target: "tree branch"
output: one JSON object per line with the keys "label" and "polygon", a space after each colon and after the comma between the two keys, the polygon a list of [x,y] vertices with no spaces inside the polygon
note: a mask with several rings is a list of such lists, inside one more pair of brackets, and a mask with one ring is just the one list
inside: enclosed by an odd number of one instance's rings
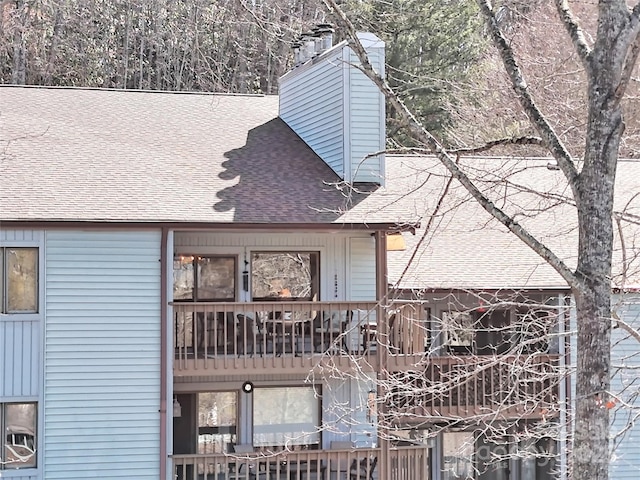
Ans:
{"label": "tree branch", "polygon": [[554,0],[560,17],[586,70],[590,73],[591,67],[591,49],[587,43],[583,32],[571,11],[566,0]]}
{"label": "tree branch", "polygon": [[481,146],[455,149],[450,149],[448,153],[461,154],[472,154],[485,152],[495,147],[503,145],[543,145],[542,139],[538,137],[524,136],[520,137],[506,137],[490,141]]}
{"label": "tree branch", "polygon": [[[486,196],[479,189],[459,167],[451,156],[432,134],[428,132],[393,91],[385,79],[374,71],[366,53],[356,34],[355,28],[334,0],[322,0],[346,33],[349,40],[349,45],[354,51],[358,57],[364,74],[375,83],[401,119],[409,135],[417,141],[427,146],[430,150],[486,211],[496,219],[554,268],[572,288],[583,289],[583,281],[552,251],[532,235],[510,216],[498,207]],[[575,172],[574,165],[562,146],[562,160],[568,172]]]}
{"label": "tree branch", "polygon": [[629,84],[633,70],[636,64],[637,59],[640,52],[640,26],[636,24],[636,29],[634,33],[635,37],[627,54],[621,74],[620,81],[615,91],[615,102],[616,104],[620,102]]}
{"label": "tree branch", "polygon": [[524,111],[540,134],[547,147],[558,163],[569,183],[575,198],[579,198],[578,183],[578,173],[570,154],[537,106],[529,92],[528,86],[516,61],[511,47],[502,33],[488,0],[478,0],[481,11],[485,17],[487,26],[507,72],[510,78],[512,86]]}

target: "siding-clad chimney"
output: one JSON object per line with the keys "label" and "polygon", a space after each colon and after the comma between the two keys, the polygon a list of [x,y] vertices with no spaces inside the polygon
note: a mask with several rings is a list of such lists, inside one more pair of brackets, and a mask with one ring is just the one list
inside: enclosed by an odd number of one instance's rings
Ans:
{"label": "siding-clad chimney", "polygon": [[[308,54],[300,59],[299,64],[280,79],[280,116],[341,178],[350,183],[363,182],[383,183],[384,155],[367,157],[371,154],[385,149],[385,108],[384,97],[375,84],[353,65],[358,64],[357,55],[343,42],[312,57]],[[373,67],[384,76],[384,42],[371,33],[359,33],[358,36],[368,54]]]}

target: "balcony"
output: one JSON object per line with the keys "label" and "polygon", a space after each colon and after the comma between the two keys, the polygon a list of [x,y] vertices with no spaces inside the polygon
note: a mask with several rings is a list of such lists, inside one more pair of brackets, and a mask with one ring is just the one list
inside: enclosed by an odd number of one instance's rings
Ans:
{"label": "balcony", "polygon": [[563,376],[559,368],[559,355],[537,354],[533,355],[511,356],[507,355],[499,356],[443,356],[426,358],[412,370],[394,372],[390,376],[388,388],[391,392],[388,410],[390,423],[405,423],[426,417],[446,419],[454,419],[474,417],[509,418],[544,418],[558,416],[558,387]]}
{"label": "balcony", "polygon": [[259,451],[246,454],[173,455],[173,478],[180,480],[279,480],[325,479],[374,480],[385,478],[396,479],[429,479],[429,467],[428,448],[421,446],[413,447],[392,447],[388,453],[388,472],[382,472],[378,463],[380,449],[316,450],[286,451],[279,452]]}
{"label": "balcony", "polygon": [[238,373],[283,370],[289,373],[307,373],[313,368],[330,362],[334,366],[345,368],[355,364],[366,370],[373,370],[377,365],[376,361],[378,350],[377,326],[378,310],[376,302],[261,301],[248,303],[230,302],[188,303],[173,303],[174,323],[174,376],[227,374],[234,370]]}

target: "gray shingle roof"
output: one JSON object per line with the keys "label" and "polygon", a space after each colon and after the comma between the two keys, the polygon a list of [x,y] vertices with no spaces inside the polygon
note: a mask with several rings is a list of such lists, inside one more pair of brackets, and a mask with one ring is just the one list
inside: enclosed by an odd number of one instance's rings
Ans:
{"label": "gray shingle roof", "polygon": [[[0,220],[59,221],[254,223],[344,223],[345,196],[330,184],[340,180],[290,128],[278,119],[278,97],[16,87],[0,86]],[[349,221],[362,222],[362,218],[352,214]],[[357,195],[353,200],[357,204],[365,196]]]}
{"label": "gray shingle roof", "polygon": [[[412,158],[387,156],[387,185],[393,185],[398,199],[392,208],[420,216],[421,226],[416,235],[404,234],[408,247],[405,252],[389,252],[389,282],[408,289],[471,289],[567,288],[566,282],[536,254],[485,212],[457,182],[453,183],[425,237],[425,232],[448,177],[437,160],[429,157]],[[562,172],[547,169],[548,159],[518,159],[468,158],[461,161],[465,169],[498,206],[509,213],[520,212],[515,219],[550,248],[571,267],[575,269],[577,248],[577,220],[575,207],[562,200],[571,196]],[[617,227],[614,257],[614,285],[638,288],[640,282],[640,195],[640,161],[621,161],[618,165],[615,209],[637,216],[621,223],[625,246],[626,274],[623,276],[623,252]],[[409,264],[409,260],[415,252],[415,260]]]}

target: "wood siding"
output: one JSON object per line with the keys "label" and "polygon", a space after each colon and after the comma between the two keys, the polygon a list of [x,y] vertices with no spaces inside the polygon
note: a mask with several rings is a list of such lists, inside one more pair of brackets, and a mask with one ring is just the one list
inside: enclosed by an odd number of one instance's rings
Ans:
{"label": "wood siding", "polygon": [[44,466],[47,479],[128,478],[157,480],[159,476],[160,422],[160,232],[106,232],[58,231],[47,233],[46,281],[45,382],[45,451]]}
{"label": "wood siding", "polygon": [[[622,400],[611,412],[612,426],[612,460],[610,468],[611,478],[618,480],[637,479],[640,468],[640,425],[637,420],[638,411],[640,404],[638,397],[640,390],[640,344],[622,328],[613,328],[612,333],[612,380],[611,391]],[[614,305],[620,318],[636,330],[640,332],[640,294],[636,294],[614,299]],[[621,406],[624,401],[628,407]]]}

